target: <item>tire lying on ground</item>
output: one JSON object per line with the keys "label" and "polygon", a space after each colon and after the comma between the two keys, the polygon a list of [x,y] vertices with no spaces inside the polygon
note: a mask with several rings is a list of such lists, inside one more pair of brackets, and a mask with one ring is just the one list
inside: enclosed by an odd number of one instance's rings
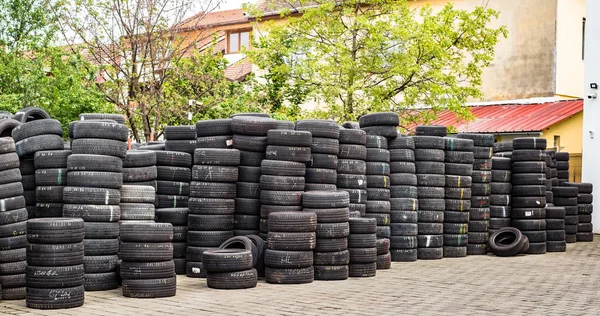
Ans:
{"label": "tire lying on ground", "polygon": [[520,253],[522,253],[524,248],[529,246],[528,240],[526,243],[526,238],[518,229],[511,227],[506,227],[500,229],[490,236],[488,246],[491,252],[496,255],[505,257],[508,256],[514,256]]}

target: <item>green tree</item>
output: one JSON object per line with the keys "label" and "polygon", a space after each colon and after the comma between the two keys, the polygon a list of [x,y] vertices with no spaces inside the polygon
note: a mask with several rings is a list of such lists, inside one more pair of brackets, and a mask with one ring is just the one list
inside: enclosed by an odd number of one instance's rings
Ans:
{"label": "green tree", "polygon": [[[429,120],[439,110],[448,109],[463,117],[469,117],[469,110],[463,106],[467,99],[483,97],[479,88],[482,71],[493,59],[495,46],[501,36],[507,37],[507,29],[503,26],[496,28],[488,27],[491,20],[498,17],[499,12],[479,6],[471,11],[455,9],[450,2],[436,13],[428,4],[419,9],[411,7],[408,0],[315,0],[299,2],[311,5],[290,10],[292,3],[281,13],[289,19],[285,24],[267,24],[264,36],[255,36],[254,50],[248,52],[255,64],[266,72],[262,93],[270,103],[278,106],[282,104],[293,110],[297,110],[297,105],[313,100],[320,104],[310,115],[339,120],[356,120],[360,115],[378,111],[398,111],[405,122]],[[418,106],[430,107],[432,111],[408,111]],[[292,11],[299,11],[302,15],[291,15]],[[302,116],[308,113],[294,114]]]}
{"label": "green tree", "polygon": [[50,8],[54,2],[43,0],[7,0],[0,2],[0,58],[0,110],[15,112],[27,106],[36,106],[44,109],[54,118],[58,119],[66,127],[70,121],[77,120],[80,113],[89,112],[111,112],[115,110],[95,89],[95,71],[81,55],[67,52],[60,48],[51,46],[55,35],[55,21]]}

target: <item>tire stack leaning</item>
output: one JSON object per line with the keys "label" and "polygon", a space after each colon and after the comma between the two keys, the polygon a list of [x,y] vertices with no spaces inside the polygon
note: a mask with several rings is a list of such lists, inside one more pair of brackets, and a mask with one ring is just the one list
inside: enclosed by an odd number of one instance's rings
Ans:
{"label": "tire stack leaning", "polygon": [[[302,211],[302,194],[305,188],[305,181],[306,163],[310,161],[312,138],[310,132],[305,131],[283,130],[276,129],[268,131],[267,139],[266,158],[261,164],[260,175],[260,203],[258,207],[260,216],[260,231],[263,235],[268,233],[268,217],[271,212],[282,211]],[[256,214],[246,214],[250,211],[256,212],[252,202],[245,199],[239,199],[242,203],[250,205],[250,207],[240,208],[239,212],[245,212],[238,215],[241,220],[248,221],[247,217],[255,218]]]}
{"label": "tire stack leaning", "polygon": [[[59,121],[52,119],[39,119],[19,125],[12,130],[12,136],[15,142],[16,153],[18,154],[21,160],[21,173],[25,199],[30,218],[35,216],[36,197],[37,193],[35,178],[34,157],[35,153],[39,151],[56,150],[64,150],[64,144],[62,138],[63,132],[62,127]],[[40,194],[44,200],[63,200],[59,199],[60,191],[63,186],[59,185],[40,187]]]}
{"label": "tire stack leaning", "polygon": [[311,158],[307,165],[305,180],[305,191],[320,190],[336,190],[338,180],[337,173],[339,146],[339,126],[336,122],[329,120],[301,120],[296,122],[296,130],[310,132],[312,136],[311,151]]}
{"label": "tire stack leaning", "polygon": [[[349,193],[350,200],[349,209],[351,217],[360,217],[366,215],[366,208],[367,192],[364,187],[366,183],[366,172],[368,164],[375,169],[381,164],[377,163],[365,164],[366,156],[366,132],[359,129],[340,129],[339,140],[340,144],[338,153],[337,184],[338,189],[343,190]],[[385,174],[385,170],[381,170],[381,174]]]}
{"label": "tire stack leaning", "polygon": [[243,289],[256,287],[258,278],[257,271],[253,266],[253,259],[251,251],[243,249],[217,249],[213,250],[208,250],[204,252],[202,261],[207,273],[207,285],[209,288],[222,289]]}
{"label": "tire stack leaning", "polygon": [[568,152],[558,152],[554,155],[557,161],[557,166],[556,164],[557,171],[558,185],[561,186],[566,182],[569,182],[569,169],[570,165],[569,160],[570,160],[570,156]]}
{"label": "tire stack leaning", "polygon": [[168,223],[139,222],[132,221],[121,224],[121,239],[119,256],[122,260],[120,270],[122,281],[122,293],[124,297],[141,298],[155,298],[175,296],[176,292],[176,284],[175,265],[173,261],[173,247],[171,242],[173,237],[172,225]]}
{"label": "tire stack leaning", "polygon": [[579,220],[579,210],[577,198],[579,193],[579,186],[569,185],[569,182],[562,182],[563,186],[553,187],[553,192],[554,206],[559,207],[563,207],[565,210],[564,220],[565,224],[564,228],[565,232],[565,241],[568,243],[574,243],[577,241],[577,237]]}
{"label": "tire stack leaning", "polygon": [[85,252],[84,263],[85,271],[84,284],[86,291],[108,290],[118,288],[118,278],[116,270],[116,262],[119,246],[120,194],[122,183],[122,161],[127,151],[128,128],[124,125],[112,122],[90,121],[80,121],[73,128],[72,154],[67,158],[67,182],[68,186],[64,188],[63,197],[64,202],[63,217],[83,218],[85,226],[85,235],[84,244]]}
{"label": "tire stack leaning", "polygon": [[444,190],[445,196],[444,227],[444,257],[464,257],[467,255],[468,238],[468,230],[469,216],[471,205],[472,166],[474,162],[473,146],[473,141],[469,139],[464,139],[445,137],[445,176],[446,186]]}
{"label": "tire stack leaning", "polygon": [[[530,138],[516,138],[513,140],[512,171],[512,198],[511,225],[520,230],[529,239],[530,247],[527,254],[542,254],[546,252],[546,203],[546,155],[543,150],[546,148],[546,140],[542,138],[528,137]],[[529,175],[523,175],[524,172]]]}
{"label": "tire stack leaning", "polygon": [[376,275],[377,267],[377,238],[376,234],[377,228],[377,222],[375,218],[349,218],[350,235],[348,237],[348,250],[350,255],[349,262],[349,277],[373,277]]}
{"label": "tire stack leaning", "polygon": [[36,153],[34,157],[35,170],[36,196],[36,203],[35,212],[33,218],[56,217],[62,217],[63,203],[63,190],[67,183],[67,159],[71,152],[70,150],[52,150],[50,151],[41,151]]}
{"label": "tire stack leaning", "polygon": [[[156,153],[152,151],[134,150],[129,150],[123,162],[123,185],[121,188],[121,204],[120,202],[121,215],[120,222],[133,220],[136,221],[154,221],[155,215],[156,190],[157,184]],[[174,187],[175,190],[184,188],[184,186]],[[185,187],[190,186],[186,182]]]}
{"label": "tire stack leaning", "polygon": [[165,151],[171,151],[184,152],[193,155],[194,151],[197,147],[197,140],[196,125],[182,125],[180,126],[168,126],[164,129],[165,145]]}
{"label": "tire stack leaning", "polygon": [[593,241],[593,226],[592,222],[593,204],[593,185],[590,183],[575,183],[567,182],[562,185],[569,187],[570,186],[574,186],[578,188],[578,196],[577,200],[578,214],[578,219],[576,241],[581,242],[589,242]]}
{"label": "tire stack leaning", "polygon": [[269,231],[267,239],[268,248],[265,253],[265,278],[267,283],[286,284],[299,284],[310,283],[314,281],[313,252],[316,246],[316,242],[317,214],[309,212],[274,212],[269,215]]}
{"label": "tire stack leaning", "polygon": [[348,278],[349,272],[349,257],[348,244],[349,226],[348,222],[349,214],[348,206],[349,202],[349,194],[345,191],[308,191],[304,193],[302,203],[304,212],[317,214],[316,245],[314,253],[314,274],[315,280],[344,280]]}
{"label": "tire stack leaning", "polygon": [[391,229],[390,244],[390,248],[391,260],[395,262],[411,262],[417,260],[418,211],[417,186],[417,178],[415,174],[415,169],[414,140],[410,137],[400,136],[387,142],[390,153],[390,192],[391,196],[390,201],[390,225]]}
{"label": "tire stack leaning", "polygon": [[391,231],[390,224],[390,213],[391,209],[390,198],[390,182],[389,171],[390,153],[388,149],[388,142],[386,138],[382,136],[372,135],[366,135],[367,156],[366,161],[371,166],[367,171],[367,193],[366,212],[365,217],[370,218],[375,218],[377,221],[377,246],[378,252],[377,265],[377,269],[389,269],[391,265],[390,242]]}
{"label": "tire stack leaning", "polygon": [[471,207],[469,221],[469,234],[468,255],[485,255],[489,237],[490,199],[492,176],[491,176],[494,139],[494,135],[484,134],[459,133],[456,137],[461,138],[472,139],[474,142],[474,156],[475,160],[473,167],[471,193]]}
{"label": "tire stack leaning", "polygon": [[27,222],[28,240],[26,278],[26,304],[28,308],[43,309],[61,309],[78,307],[84,305],[84,247],[83,243],[85,231],[83,220],[74,218],[46,218],[42,219],[32,219]]}
{"label": "tire stack leaning", "polygon": [[5,300],[25,299],[26,247],[27,247],[26,224],[28,217],[25,200],[23,196],[23,189],[19,167],[19,158],[15,151],[15,143],[11,137],[0,138],[0,187],[0,227],[2,232],[0,236],[0,282],[1,298]]}
{"label": "tire stack leaning", "polygon": [[[240,160],[239,169],[242,174],[242,179],[238,179],[236,196],[241,204],[236,208],[239,222],[234,225],[234,229],[244,233],[243,231],[250,232],[255,234],[260,231],[261,225],[261,218],[256,212],[256,208],[260,206],[261,200],[260,184],[261,172],[261,163],[266,158],[267,138],[268,131],[277,128],[277,121],[273,119],[265,117],[245,116],[235,116],[231,122],[231,128],[233,135],[233,148],[239,150]],[[260,236],[266,239],[266,234],[261,232]],[[254,213],[250,215],[246,213]]]}
{"label": "tire stack leaning", "polygon": [[186,260],[188,221],[188,209],[190,190],[192,155],[186,152],[172,151],[156,151],[157,186],[155,208],[155,222],[171,223],[173,227],[173,255],[177,274],[185,274],[184,269]]}
{"label": "tire stack leaning", "polygon": [[[204,273],[202,264],[203,252],[208,249],[217,248],[225,241],[234,236],[234,220],[236,189],[236,183],[238,179],[238,166],[240,162],[240,152],[235,149],[209,148],[197,148],[194,154],[194,165],[192,169],[192,181],[190,185],[190,213],[187,219],[187,254],[186,273],[192,277],[203,277]],[[193,271],[203,271],[197,273]]]}
{"label": "tire stack leaning", "polygon": [[490,235],[499,229],[502,228],[511,226],[511,199],[512,185],[511,158],[505,157],[492,157],[492,177],[490,201],[490,209],[489,232]]}
{"label": "tire stack leaning", "polygon": [[415,163],[417,180],[418,202],[418,220],[417,253],[418,259],[441,259],[443,256],[443,246],[444,242],[443,233],[445,202],[445,171],[444,156],[446,129],[433,126],[417,126],[417,136],[412,136],[415,143]]}

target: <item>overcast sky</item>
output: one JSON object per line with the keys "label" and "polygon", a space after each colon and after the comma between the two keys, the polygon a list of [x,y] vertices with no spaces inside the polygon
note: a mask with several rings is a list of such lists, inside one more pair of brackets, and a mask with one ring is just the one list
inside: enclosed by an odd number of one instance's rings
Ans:
{"label": "overcast sky", "polygon": [[219,9],[220,10],[227,10],[241,8],[244,3],[249,2],[253,3],[256,1],[248,0],[225,0]]}

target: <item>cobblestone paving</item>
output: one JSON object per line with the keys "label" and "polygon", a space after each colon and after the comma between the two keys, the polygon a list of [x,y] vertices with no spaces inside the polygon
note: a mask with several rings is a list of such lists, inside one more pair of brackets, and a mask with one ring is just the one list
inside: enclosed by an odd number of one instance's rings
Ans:
{"label": "cobblestone paving", "polygon": [[163,299],[131,299],[122,297],[119,290],[100,292],[87,292],[85,305],[80,308],[56,311],[42,311],[25,308],[25,301],[0,301],[0,315],[202,315],[452,315],[600,315],[600,238],[597,242],[569,244],[567,253],[554,253],[506,258],[500,258],[493,255],[410,263],[394,263],[391,270],[378,271],[375,278],[353,278],[346,281],[325,282],[319,281],[305,285],[270,285],[261,280],[255,289],[228,291],[208,289],[204,279],[193,279],[178,275],[177,296]]}

